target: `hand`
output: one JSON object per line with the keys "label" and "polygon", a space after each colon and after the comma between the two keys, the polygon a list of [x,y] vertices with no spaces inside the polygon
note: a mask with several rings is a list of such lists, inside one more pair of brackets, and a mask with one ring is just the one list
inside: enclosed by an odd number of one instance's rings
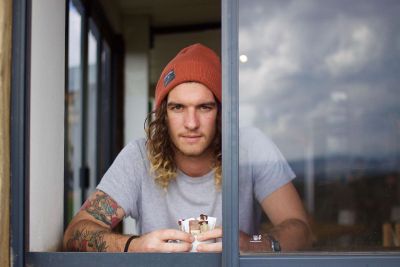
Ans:
{"label": "hand", "polygon": [[240,231],[239,234],[239,249],[242,253],[243,252],[251,250],[249,248],[250,241],[251,239],[249,235],[242,231]]}
{"label": "hand", "polygon": [[[211,239],[219,238],[220,240],[222,237],[222,228],[216,228],[216,229],[209,231],[208,231],[197,236],[197,240],[199,241],[203,241]],[[222,250],[222,242],[216,242],[218,243],[206,244],[199,244],[196,249],[200,252],[221,252]],[[242,231],[240,231],[239,238],[239,243],[240,251],[248,251],[251,237]]]}
{"label": "hand", "polygon": [[[197,235],[197,240],[201,242],[202,241],[204,241],[212,239],[222,238],[222,228],[216,228],[214,229]],[[222,242],[218,242],[214,243],[204,244],[199,244],[197,247],[197,251],[200,252],[222,252]]]}
{"label": "hand", "polygon": [[[192,243],[194,240],[193,236],[185,232],[173,229],[164,229],[160,230],[157,230],[144,235],[139,238],[133,240],[129,247],[129,251],[134,252],[186,252],[190,251],[192,247]],[[167,243],[168,240],[179,240],[179,243]]]}
{"label": "hand", "polygon": [[261,241],[262,242],[253,243],[249,241],[252,239],[251,236],[242,231],[240,231],[239,236],[239,246],[240,252],[262,252],[271,251],[271,248],[266,245],[269,243],[265,241],[264,236]]}

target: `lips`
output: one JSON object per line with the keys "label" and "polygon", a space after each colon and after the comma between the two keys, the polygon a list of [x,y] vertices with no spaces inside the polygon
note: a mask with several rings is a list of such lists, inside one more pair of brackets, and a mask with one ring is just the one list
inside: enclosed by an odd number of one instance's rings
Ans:
{"label": "lips", "polygon": [[190,143],[196,142],[203,136],[199,135],[181,135],[181,138]]}

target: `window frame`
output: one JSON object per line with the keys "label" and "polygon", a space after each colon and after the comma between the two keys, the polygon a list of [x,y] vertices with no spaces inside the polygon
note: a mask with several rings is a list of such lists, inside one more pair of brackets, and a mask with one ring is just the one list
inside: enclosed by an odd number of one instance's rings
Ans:
{"label": "window frame", "polygon": [[221,39],[222,63],[222,96],[224,100],[222,104],[222,171],[225,178],[223,179],[222,200],[223,236],[222,266],[230,266],[234,267],[239,266],[239,224],[238,217],[239,205],[238,196],[239,192],[238,185],[238,179],[239,139],[238,124],[239,120],[238,113],[238,101],[239,97],[238,92],[238,38],[238,1],[222,0],[221,31],[222,35]]}
{"label": "window frame", "polygon": [[[74,6],[81,19],[80,26],[80,58],[80,66],[79,70],[81,79],[79,84],[80,94],[80,102],[79,109],[80,107],[79,132],[80,146],[78,146],[79,151],[78,151],[80,160],[78,166],[73,166],[72,168],[79,167],[79,174],[77,178],[79,181],[79,189],[82,203],[85,198],[86,188],[86,182],[88,178],[88,169],[85,163],[87,152],[86,137],[87,133],[86,129],[87,119],[87,70],[88,38],[86,34],[85,34],[88,30],[87,11],[82,2],[78,0],[66,0],[66,35],[66,57],[65,64],[66,62],[65,73],[66,78],[65,87],[65,95],[68,95],[69,91],[69,62],[68,58],[69,48],[69,7],[71,2]],[[69,132],[68,130],[69,126],[68,119],[69,115],[68,100],[65,100],[65,118],[64,125],[65,129],[64,144],[64,203],[64,214],[67,214],[67,192],[68,176],[66,172],[68,167],[66,163],[69,157],[68,152],[68,145]],[[64,216],[64,230],[67,226],[68,216]]]}
{"label": "window frame", "polygon": [[[350,266],[354,266],[358,267],[365,266],[399,266],[400,262],[400,252],[385,252],[381,251],[363,252],[322,252],[310,251],[291,253],[268,253],[236,254],[232,253],[237,251],[235,247],[231,248],[232,258],[237,256],[239,260],[230,266],[300,266]],[[239,33],[238,29],[239,21],[239,0],[221,0],[224,2],[229,2],[223,11],[223,15],[229,9],[229,14],[233,17],[229,25],[225,29],[232,27],[231,31],[225,34],[230,34],[236,36],[230,36],[228,40],[235,41],[235,44],[230,47],[233,51],[229,53],[230,58],[225,59],[225,64],[231,64],[231,71],[225,77],[231,83],[229,87],[231,89],[229,93],[230,101],[225,100],[225,105],[233,105],[229,110],[232,114],[229,114],[229,124],[222,129],[229,129],[236,134],[238,132],[239,124],[238,115],[232,115],[238,111],[239,95],[238,79],[239,73],[237,65],[239,61],[238,38]],[[235,145],[233,151],[228,148],[223,151],[230,157],[235,156],[237,161],[232,159],[225,167],[234,171],[229,175],[230,179],[225,179],[228,185],[224,185],[225,192],[230,196],[226,198],[237,204],[238,200],[238,191],[236,187],[238,184],[238,165],[237,165],[239,154]],[[233,236],[238,234],[239,230],[237,222],[238,220],[237,213],[228,209],[229,217],[235,220],[228,233]],[[228,187],[233,190],[230,192],[226,192]],[[224,67],[223,71],[227,71],[227,66]],[[230,142],[237,142],[231,138]],[[227,88],[223,87],[226,94]],[[236,186],[230,184],[235,182]],[[235,134],[229,133],[233,136]],[[223,36],[223,40],[226,40]]]}
{"label": "window frame", "polygon": [[25,194],[28,187],[29,175],[29,118],[29,108],[27,105],[29,102],[29,88],[28,90],[30,75],[29,67],[30,49],[30,21],[31,9],[30,2],[25,0],[17,0],[12,2],[12,64],[11,95],[11,133],[10,137],[11,159],[10,175],[11,197],[10,239],[10,246],[11,254],[10,265],[15,266],[25,266],[25,256],[27,235],[26,222],[28,217],[26,207],[29,207]]}
{"label": "window frame", "polygon": [[[100,95],[100,84],[99,82],[101,78],[100,70],[101,68],[101,62],[97,62],[100,58],[100,54],[101,44],[100,45],[101,36],[96,24],[91,17],[89,18],[88,25],[88,59],[87,66],[88,70],[87,79],[87,105],[88,103],[87,118],[89,122],[92,119],[94,123],[93,133],[99,132],[99,122],[100,116],[98,115]],[[95,186],[98,182],[98,168],[99,164],[98,155],[98,148],[101,144],[99,138],[95,137],[94,148],[95,153],[93,160],[94,166],[91,167],[89,162],[90,160],[90,149],[88,144],[88,150],[86,154],[85,163],[89,169],[88,178],[88,187],[86,193],[91,190],[95,190]],[[96,51],[95,55],[96,59],[96,72],[95,74],[96,84],[95,88],[96,92],[95,97],[95,101],[92,102],[93,106],[89,105],[93,96],[90,92],[91,88],[90,87],[90,64],[89,59],[90,55],[89,34],[91,33],[96,43],[95,44]],[[86,140],[90,140],[90,128],[88,121],[86,127],[88,129],[86,133]],[[95,182],[93,186],[91,183],[91,178],[93,172]],[[95,110],[95,114],[92,114],[90,110],[92,108]],[[93,115],[93,117],[89,116]]]}
{"label": "window frame", "polygon": [[29,63],[31,0],[13,0],[12,88],[11,95],[11,227],[11,232],[12,266],[52,266],[56,263],[58,267],[75,265],[90,266],[130,266],[134,264],[150,266],[157,266],[161,264],[169,266],[180,266],[185,265],[189,262],[194,266],[262,266],[266,265],[289,266],[307,265],[312,266],[398,266],[400,262],[400,254],[396,252],[348,253],[336,253],[326,252],[267,254],[239,255],[238,246],[238,107],[238,0],[222,0],[222,57],[223,95],[224,99],[223,110],[223,169],[225,176],[230,178],[223,181],[223,219],[224,235],[223,240],[224,248],[223,253],[177,253],[172,254],[154,253],[150,254],[134,253],[85,253],[63,252],[28,252],[27,247],[28,204],[26,194],[29,183],[29,97],[30,93],[29,84],[30,74]]}
{"label": "window frame", "polygon": [[[12,200],[11,207],[11,240],[10,244],[12,251],[11,258],[12,266],[54,266],[55,262],[59,266],[69,266],[73,265],[92,266],[131,266],[133,262],[140,265],[153,266],[159,266],[161,262],[170,266],[183,266],[189,262],[194,266],[221,266],[221,253],[176,253],[172,254],[160,253],[89,253],[67,252],[31,252],[28,248],[29,237],[28,233],[29,219],[29,199],[26,195],[29,187],[29,137],[30,127],[29,114],[30,110],[29,103],[30,88],[29,84],[30,70],[30,56],[31,0],[14,0],[13,5],[13,26],[12,89],[11,152],[11,193]],[[111,52],[110,64],[115,64],[121,59],[114,59]],[[109,77],[109,85],[113,85],[112,77]],[[105,40],[109,41],[110,37],[106,32]],[[68,12],[68,1],[66,1],[66,12]],[[84,49],[82,57],[88,52]],[[80,0],[73,0],[76,4]],[[69,76],[65,75],[66,82]],[[83,16],[82,21],[87,20]],[[85,81],[82,86],[86,86]],[[84,33],[81,34],[85,38]]]}

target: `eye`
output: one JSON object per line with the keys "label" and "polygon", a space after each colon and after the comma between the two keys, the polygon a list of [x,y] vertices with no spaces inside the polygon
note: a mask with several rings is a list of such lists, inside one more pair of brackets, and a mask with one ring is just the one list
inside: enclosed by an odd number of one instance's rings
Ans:
{"label": "eye", "polygon": [[169,108],[170,110],[175,111],[179,111],[183,110],[183,105],[179,104],[172,104],[174,105],[170,105]]}
{"label": "eye", "polygon": [[205,111],[209,111],[213,110],[215,106],[210,104],[204,104],[206,105],[201,105],[200,108],[200,110]]}

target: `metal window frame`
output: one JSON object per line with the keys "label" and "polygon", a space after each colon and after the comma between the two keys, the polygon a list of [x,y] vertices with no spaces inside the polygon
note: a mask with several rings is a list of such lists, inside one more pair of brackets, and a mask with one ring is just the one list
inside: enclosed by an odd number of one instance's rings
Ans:
{"label": "metal window frame", "polygon": [[[97,132],[100,130],[99,127],[100,116],[98,115],[100,107],[100,90],[101,86],[99,82],[101,79],[101,61],[100,63],[101,57],[101,35],[99,30],[92,18],[89,18],[89,20],[88,35],[90,31],[93,35],[96,42],[96,82],[97,92],[95,107],[97,111],[95,118],[95,128]],[[95,167],[94,169],[90,169],[90,172],[94,172],[95,177],[99,176],[98,171],[99,161],[98,152],[98,148],[101,144],[99,138],[96,137],[96,148]],[[96,180],[97,184],[98,182],[98,177]]]}
{"label": "metal window frame", "polygon": [[[79,166],[73,166],[79,168],[79,184],[81,203],[82,205],[86,197],[86,187],[88,183],[88,178],[89,170],[86,164],[87,148],[87,109],[88,87],[87,81],[88,79],[88,68],[87,64],[88,60],[88,37],[86,33],[88,32],[88,11],[80,0],[66,0],[66,16],[65,18],[67,30],[69,26],[69,7],[71,3],[75,8],[81,19],[80,28],[80,70],[81,79],[79,84],[80,88],[80,119],[79,124],[80,132],[79,137],[81,145],[78,152],[80,157]],[[66,66],[65,76],[69,76],[68,65],[68,57],[65,58]],[[66,100],[65,117],[67,119],[69,111],[68,106],[68,100]],[[65,148],[67,147],[68,141],[68,132],[67,130],[64,138]],[[65,94],[68,95],[69,89],[69,80],[66,80]],[[68,129],[69,123],[65,121],[64,129]],[[66,53],[68,53],[68,49],[69,41],[66,41]],[[65,150],[65,160],[69,157],[67,150]],[[66,40],[69,40],[69,32],[66,31]],[[67,226],[67,217],[64,217],[64,225]],[[64,205],[66,205],[66,194],[64,194]],[[66,173],[64,177],[65,185],[67,181]]]}
{"label": "metal window frame", "polygon": [[283,253],[279,255],[267,254],[240,256],[240,266],[279,266],[290,267],[294,266],[331,267],[341,266],[358,267],[385,266],[392,267],[399,266],[400,262],[400,256],[396,253],[373,252],[369,253],[352,253],[348,252],[340,253],[322,252],[318,253],[314,252],[306,252],[302,253]]}
{"label": "metal window frame", "polygon": [[29,109],[29,102],[30,92],[29,88],[30,80],[30,28],[31,4],[29,0],[14,0],[12,4],[12,60],[11,101],[11,134],[10,138],[11,156],[11,202],[10,235],[11,258],[10,261],[11,266],[16,266],[20,267],[25,265],[25,252],[27,247],[28,233],[26,226],[28,219],[28,207],[27,203],[26,192],[29,187]]}
{"label": "metal window frame", "polygon": [[238,101],[239,97],[238,92],[238,12],[238,0],[222,0],[222,47],[222,87],[223,91],[222,116],[222,156],[223,185],[222,194],[223,236],[222,266],[239,266],[239,240],[238,235],[239,231],[238,214],[239,209],[238,194],[238,167],[239,149],[238,114]]}
{"label": "metal window frame", "polygon": [[87,145],[87,128],[88,116],[87,118],[88,110],[88,42],[89,24],[88,13],[87,9],[82,5],[80,8],[79,5],[83,4],[76,0],[71,0],[77,8],[81,16],[81,61],[82,67],[81,71],[82,75],[81,84],[82,91],[81,108],[81,136],[82,144],[80,149],[81,157],[79,176],[80,181],[81,199],[81,203],[83,204],[87,197],[87,191],[89,184],[89,169],[87,163],[88,146]]}
{"label": "metal window frame", "polygon": [[223,184],[223,219],[224,235],[223,239],[224,249],[223,253],[178,253],[170,254],[154,253],[150,254],[134,253],[82,253],[60,252],[28,252],[26,244],[26,231],[25,227],[28,222],[25,192],[29,182],[29,114],[29,80],[30,0],[13,0],[13,9],[12,96],[11,143],[11,198],[11,232],[12,266],[23,266],[27,265],[36,266],[87,266],[157,266],[161,265],[168,266],[229,266],[306,266],[400,266],[400,255],[396,253],[372,252],[368,254],[364,253],[334,253],[272,254],[239,255],[238,242],[238,114],[238,0],[222,0],[222,30],[223,94],[224,99],[223,110],[223,169],[225,178]]}

